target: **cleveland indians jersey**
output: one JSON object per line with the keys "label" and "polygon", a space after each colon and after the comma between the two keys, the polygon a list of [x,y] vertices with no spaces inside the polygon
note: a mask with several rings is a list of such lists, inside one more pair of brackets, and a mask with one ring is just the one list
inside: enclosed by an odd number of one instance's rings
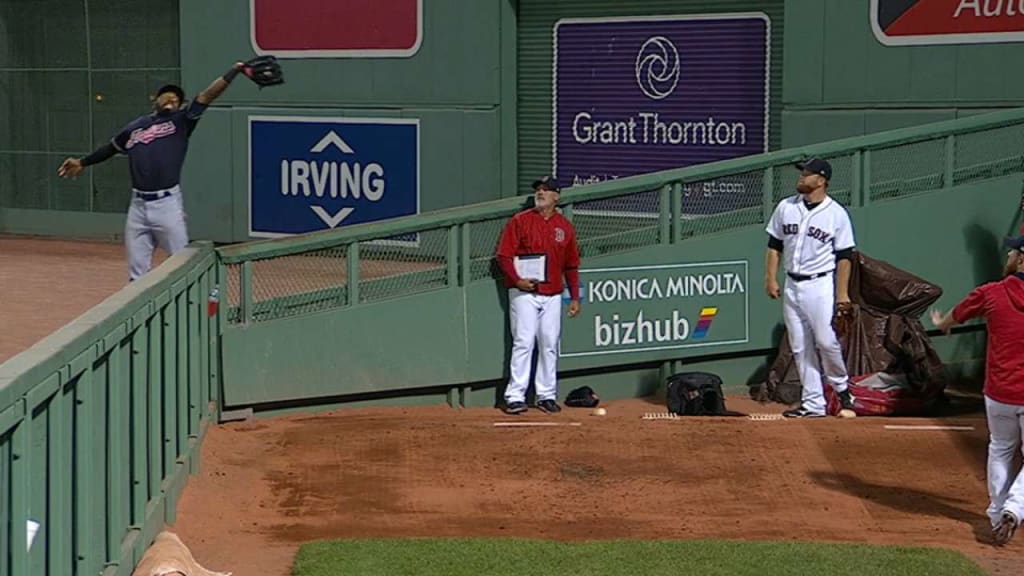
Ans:
{"label": "cleveland indians jersey", "polygon": [[188,140],[207,106],[193,100],[186,108],[171,112],[159,111],[135,119],[121,130],[111,141],[117,151],[128,156],[132,185],[135,190],[147,192],[169,189],[179,184],[180,176],[188,146]]}
{"label": "cleveland indians jersey", "polygon": [[833,271],[836,266],[835,253],[855,247],[853,228],[847,211],[841,204],[828,197],[815,207],[809,210],[800,194],[781,200],[773,213],[766,229],[770,235],[783,242],[782,264],[787,273],[799,275],[812,275]]}

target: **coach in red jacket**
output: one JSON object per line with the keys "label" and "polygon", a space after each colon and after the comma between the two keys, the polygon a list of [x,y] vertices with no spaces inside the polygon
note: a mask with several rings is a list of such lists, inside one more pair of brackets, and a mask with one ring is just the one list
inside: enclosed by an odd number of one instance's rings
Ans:
{"label": "coach in red jacket", "polygon": [[1024,516],[1024,471],[1012,472],[1015,453],[1021,448],[1024,425],[1024,355],[1021,347],[1024,342],[1024,236],[1007,240],[1008,251],[1003,280],[985,284],[975,289],[946,315],[933,309],[931,318],[936,327],[948,332],[951,327],[977,317],[985,318],[987,328],[987,351],[984,390],[987,417],[990,436],[987,471],[990,499],[988,512],[993,528],[993,540],[998,546],[1009,542]]}
{"label": "coach in red jacket", "polygon": [[504,277],[509,296],[509,313],[513,342],[510,364],[510,378],[505,393],[506,413],[519,414],[527,410],[525,399],[531,367],[531,362],[535,341],[539,348],[535,387],[537,408],[546,413],[556,413],[561,410],[557,402],[556,370],[561,322],[561,299],[567,281],[570,298],[568,315],[573,318],[580,311],[578,269],[580,261],[574,226],[556,210],[561,188],[555,178],[549,176],[533,182],[535,206],[514,215],[506,225],[501,236],[496,256]]}

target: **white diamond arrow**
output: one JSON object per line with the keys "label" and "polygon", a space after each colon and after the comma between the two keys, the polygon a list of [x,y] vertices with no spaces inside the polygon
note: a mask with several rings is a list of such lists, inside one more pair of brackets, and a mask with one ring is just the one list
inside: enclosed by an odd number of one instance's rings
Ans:
{"label": "white diamond arrow", "polygon": [[354,211],[354,208],[350,207],[343,208],[332,216],[321,206],[311,206],[312,209],[322,221],[326,223],[329,228],[335,228],[349,215]]}
{"label": "white diamond arrow", "polygon": [[314,153],[319,153],[325,150],[328,146],[333,145],[345,154],[351,154],[355,152],[336,132],[332,130],[319,141],[310,151]]}

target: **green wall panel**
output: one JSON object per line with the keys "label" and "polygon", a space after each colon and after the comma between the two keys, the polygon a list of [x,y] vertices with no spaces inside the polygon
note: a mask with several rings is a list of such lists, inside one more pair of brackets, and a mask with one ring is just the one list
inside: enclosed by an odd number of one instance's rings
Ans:
{"label": "green wall panel", "polygon": [[519,0],[518,5],[518,150],[519,168],[517,192],[525,194],[531,181],[540,175],[550,173],[552,166],[552,91],[553,27],[558,20],[566,18],[733,13],[738,12],[763,12],[769,17],[771,30],[769,98],[769,150],[778,149],[781,141],[782,77],[784,22],[784,0],[635,0],[628,2],[616,0],[564,0],[557,2],[546,0]]}
{"label": "green wall panel", "polygon": [[225,329],[223,343],[225,404],[229,407],[254,403],[316,398],[337,395],[417,388],[425,385],[456,384],[465,380],[465,339],[463,302],[460,290],[443,290],[432,293],[344,310],[246,326],[230,326]]}
{"label": "green wall panel", "polygon": [[[237,236],[233,233],[236,221],[244,228],[248,205],[244,191],[244,167],[236,175],[235,164],[231,155],[233,150],[245,150],[246,135],[243,130],[239,136],[233,128],[234,116],[229,109],[210,108],[203,115],[192,137],[181,182],[190,237],[207,239],[215,241],[227,241]],[[239,188],[234,186],[237,178]]]}
{"label": "green wall panel", "polygon": [[[232,403],[324,398],[377,391],[452,386],[474,387],[470,402],[487,405],[495,396],[508,376],[509,337],[506,290],[490,277],[464,287],[245,326],[233,325],[224,333],[227,394]],[[1003,254],[999,241],[1015,227],[1024,178],[1016,176],[888,200],[850,209],[859,248],[869,256],[890,263],[940,286],[945,292],[936,305],[947,310],[978,284],[998,278]],[[618,267],[745,261],[748,341],[735,344],[560,358],[561,394],[582,383],[598,383],[614,397],[648,393],[657,387],[660,375],[651,375],[666,362],[680,362],[689,369],[703,369],[722,374],[734,389],[756,382],[772,358],[782,332],[782,301],[769,299],[763,292],[765,234],[760,224],[728,232],[697,237],[676,245],[661,245],[582,261],[581,271]],[[982,352],[974,338],[948,340],[942,354],[977,372],[973,363]],[[593,327],[592,305],[584,298],[580,317],[563,320],[563,334]],[[648,317],[664,317],[665,311],[681,307],[677,300],[651,302]],[[701,306],[719,306],[713,298]],[[915,228],[912,241],[906,231]]]}
{"label": "green wall panel", "polygon": [[85,0],[0,0],[0,37],[4,38],[0,45],[0,68],[62,68],[87,66],[88,60]]}
{"label": "green wall panel", "polygon": [[[253,85],[233,87],[219,103],[223,105],[248,105],[271,106],[290,104],[337,106],[400,107],[420,105],[443,106],[496,106],[499,102],[499,56],[501,3],[497,1],[427,0],[423,2],[423,35],[419,52],[408,58],[290,58],[282,59],[287,84],[259,92]],[[249,32],[249,1],[211,2],[207,0],[182,0],[181,41],[184,81],[189,90],[200,89],[226,70],[234,60],[247,60],[254,55]]]}
{"label": "green wall panel", "polygon": [[987,102],[1004,104],[1019,101],[1024,94],[1024,78],[1016,74],[1005,74],[1006,63],[1020,60],[1024,53],[1024,43],[940,45],[892,47],[882,45],[872,34],[870,22],[870,0],[786,0],[785,13],[787,29],[808,32],[787,35],[785,57],[785,104],[792,105],[876,104],[890,106],[913,103],[934,105],[949,104],[976,106]]}
{"label": "green wall panel", "polygon": [[909,46],[884,46],[872,33],[870,21],[870,0],[785,0],[785,27],[791,32],[785,36],[782,130],[782,147],[791,147],[969,115],[984,110],[1018,106],[1024,99],[1024,76],[1006,73],[1006,63],[1019,61],[1024,55],[1024,43]]}
{"label": "green wall panel", "polygon": [[88,76],[86,72],[74,71],[39,71],[5,70],[0,72],[0,109],[3,113],[0,117],[0,149],[7,151],[17,150],[30,151],[61,151],[76,150],[88,146],[89,107],[88,98]]}
{"label": "green wall panel", "polygon": [[[179,54],[178,3],[165,0],[106,0],[89,3],[90,52],[92,66],[98,68],[179,68]],[[141,32],[133,34],[133,30]]]}

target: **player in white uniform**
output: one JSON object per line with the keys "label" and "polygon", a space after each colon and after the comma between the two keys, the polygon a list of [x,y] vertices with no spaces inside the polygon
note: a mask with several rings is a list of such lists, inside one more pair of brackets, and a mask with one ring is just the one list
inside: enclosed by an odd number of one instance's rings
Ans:
{"label": "player in white uniform", "polygon": [[848,290],[852,252],[855,246],[852,224],[845,208],[827,195],[827,187],[832,175],[831,165],[823,159],[811,159],[796,165],[801,171],[797,185],[798,194],[782,200],[775,209],[766,229],[769,239],[766,261],[765,291],[775,300],[781,295],[776,277],[780,259],[787,276],[783,297],[784,318],[790,345],[797,365],[802,387],[802,403],[800,407],[784,412],[785,417],[798,418],[825,417],[826,405],[822,379],[822,372],[839,397],[842,409],[853,411],[854,399],[848,388],[849,380],[841,347],[832,325],[835,311],[846,311],[850,305]]}

